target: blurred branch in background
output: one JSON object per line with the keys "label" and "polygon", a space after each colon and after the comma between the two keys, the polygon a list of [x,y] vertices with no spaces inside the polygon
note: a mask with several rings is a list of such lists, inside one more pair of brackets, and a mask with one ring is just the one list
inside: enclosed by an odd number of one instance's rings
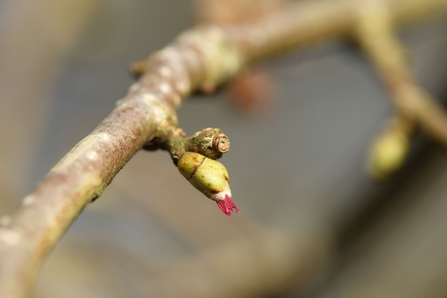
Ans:
{"label": "blurred branch in background", "polygon": [[[263,3],[253,19],[239,24],[242,17],[234,17],[238,21],[221,22],[219,26],[198,28],[182,36],[168,48],[153,55],[143,63],[142,79],[132,87],[126,100],[121,100],[112,114],[91,134],[63,159],[24,202],[20,210],[11,217],[3,217],[0,238],[3,242],[0,251],[0,293],[14,293],[17,298],[27,294],[32,284],[35,272],[39,270],[43,258],[52,248],[66,228],[89,202],[97,197],[118,171],[144,144],[159,136],[157,130],[167,123],[176,124],[175,108],[179,107],[181,99],[197,88],[209,92],[250,64],[270,56],[280,54],[295,47],[305,47],[331,38],[352,36],[356,31],[359,19],[368,15],[359,14],[357,1],[324,1],[304,2],[291,5],[276,1],[264,1],[269,9],[262,9]],[[140,202],[143,195],[133,185],[142,183],[144,167],[150,168],[152,163],[129,166],[140,174],[135,179],[117,180],[117,188],[129,189],[130,196],[158,216],[200,254],[148,273],[149,289],[161,297],[246,297],[284,294],[311,281],[334,249],[334,235],[340,232],[342,221],[337,221],[336,217],[315,213],[305,216],[306,209],[289,220],[290,226],[282,230],[264,228],[243,217],[237,218],[230,224],[211,219],[208,212],[182,212],[197,207],[195,201],[184,201],[173,210],[173,204],[163,200],[163,193],[170,188],[169,177],[156,191],[161,202]],[[446,1],[393,0],[381,7],[395,24],[405,23],[440,12],[445,12]],[[208,11],[202,20],[218,22],[218,18]],[[354,203],[346,214],[353,217],[358,203]],[[235,56],[240,64],[223,63],[224,58],[233,63]],[[239,5],[254,5],[247,0]],[[343,202],[328,202],[332,207]],[[167,170],[163,177],[171,175]]]}
{"label": "blurred branch in background", "polygon": [[[227,87],[230,99],[234,102],[238,111],[242,111],[245,115],[261,119],[272,115],[278,107],[279,96],[274,79],[265,69],[258,67],[254,67],[240,72],[236,77],[231,80]],[[199,23],[208,24],[230,25],[239,24],[248,24],[255,21],[261,17],[274,13],[284,7],[288,1],[278,0],[265,0],[257,1],[255,5],[253,1],[213,0],[196,0],[195,5],[197,12],[197,18]]]}
{"label": "blurred branch in background", "polygon": [[355,36],[363,50],[374,64],[389,89],[396,108],[394,119],[378,139],[374,146],[371,164],[372,175],[379,179],[383,179],[398,170],[405,160],[410,146],[410,141],[415,130],[419,126],[428,134],[442,143],[447,144],[447,115],[442,106],[417,83],[411,70],[408,51],[395,35],[391,18],[387,9],[387,1],[359,1],[359,22]]}

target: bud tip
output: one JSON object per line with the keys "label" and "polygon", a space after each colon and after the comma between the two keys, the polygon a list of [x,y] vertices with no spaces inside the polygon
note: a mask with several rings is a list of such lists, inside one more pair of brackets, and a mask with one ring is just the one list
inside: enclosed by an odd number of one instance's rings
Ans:
{"label": "bud tip", "polygon": [[221,211],[227,215],[227,216],[231,217],[232,214],[230,213],[234,210],[237,213],[241,212],[240,211],[240,209],[236,207],[236,206],[233,201],[232,201],[230,196],[227,195],[226,194],[224,199],[216,200],[216,202]]}

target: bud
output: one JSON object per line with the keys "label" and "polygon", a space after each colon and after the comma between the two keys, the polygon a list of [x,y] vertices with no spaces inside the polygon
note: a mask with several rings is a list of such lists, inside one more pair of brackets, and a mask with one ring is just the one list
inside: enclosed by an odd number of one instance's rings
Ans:
{"label": "bud", "polygon": [[405,160],[409,150],[409,137],[405,132],[398,129],[393,129],[386,131],[376,139],[372,147],[370,162],[370,171],[373,177],[379,180],[385,179],[386,178],[400,168]]}
{"label": "bud", "polygon": [[230,216],[233,209],[237,214],[240,210],[236,206],[231,199],[231,191],[229,185],[229,178],[227,170],[220,162],[206,157],[200,154],[192,152],[185,152],[178,162],[178,168],[180,172],[192,185],[206,196],[217,203],[218,207],[227,215]]}

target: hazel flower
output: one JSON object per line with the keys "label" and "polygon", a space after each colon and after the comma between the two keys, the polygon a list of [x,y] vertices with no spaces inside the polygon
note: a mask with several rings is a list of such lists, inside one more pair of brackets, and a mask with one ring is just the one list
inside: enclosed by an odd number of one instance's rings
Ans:
{"label": "hazel flower", "polygon": [[237,213],[241,212],[240,211],[240,209],[236,207],[236,206],[233,201],[232,201],[230,196],[226,195],[225,194],[225,198],[220,200],[217,200],[216,202],[221,211],[225,213],[227,215],[231,217],[231,213],[233,210]]}
{"label": "hazel flower", "polygon": [[180,172],[192,185],[206,196],[217,203],[218,206],[226,215],[231,217],[233,210],[237,213],[240,211],[231,199],[231,190],[230,190],[228,173],[225,167],[220,162],[206,157],[200,154],[192,152],[187,152],[178,160],[178,168]]}

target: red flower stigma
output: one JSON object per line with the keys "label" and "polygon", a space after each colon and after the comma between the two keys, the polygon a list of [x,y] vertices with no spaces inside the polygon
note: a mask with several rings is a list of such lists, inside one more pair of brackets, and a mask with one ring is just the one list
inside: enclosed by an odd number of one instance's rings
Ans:
{"label": "red flower stigma", "polygon": [[216,202],[221,211],[230,217],[232,216],[231,212],[234,211],[237,213],[241,212],[240,211],[240,209],[236,207],[236,206],[229,196],[225,194],[225,198],[221,200],[217,200]]}

